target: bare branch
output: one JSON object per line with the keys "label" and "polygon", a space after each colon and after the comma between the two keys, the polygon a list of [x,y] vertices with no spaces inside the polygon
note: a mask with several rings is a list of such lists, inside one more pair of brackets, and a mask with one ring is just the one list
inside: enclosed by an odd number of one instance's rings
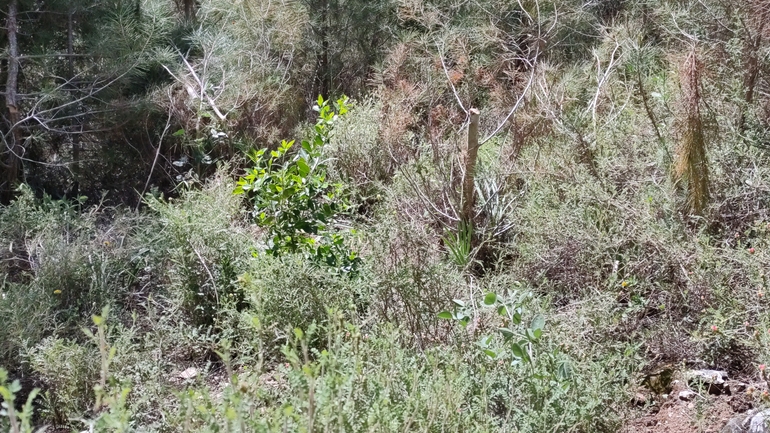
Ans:
{"label": "bare branch", "polygon": [[206,264],[202,256],[195,247],[189,239],[188,242],[197,256],[202,265],[206,271],[209,277],[214,290],[216,303],[219,304],[219,299],[217,286],[214,278],[209,268]]}
{"label": "bare branch", "polygon": [[[184,56],[180,52],[179,54],[190,73],[200,87],[200,96],[201,100],[206,100],[212,109],[215,113],[222,121],[226,120],[226,116],[222,114],[216,105],[213,99],[208,94],[205,89],[205,85],[195,70]],[[204,62],[204,77],[205,75],[205,70],[208,62]]]}
{"label": "bare branch", "polygon": [[531,86],[534,81],[536,70],[536,65],[532,64],[530,76],[525,87],[517,99],[514,105],[511,109],[508,114],[498,126],[495,130],[490,133],[487,137],[480,141],[481,146],[492,138],[499,132],[518,109],[523,101]]}
{"label": "bare branch", "polygon": [[616,39],[615,46],[610,57],[609,63],[603,73],[602,71],[601,64],[601,60],[596,52],[593,52],[597,62],[597,88],[594,97],[587,108],[592,114],[592,118],[595,129],[596,125],[596,110],[598,101],[602,87],[609,77],[613,69],[617,63],[620,57],[616,60],[615,55],[620,47],[620,44]]}
{"label": "bare branch", "polygon": [[170,127],[172,115],[172,111],[169,110],[166,124],[162,133],[160,137],[151,168],[147,179],[140,195],[140,199],[144,195],[151,180],[154,170],[156,166],[161,149],[163,140]]}

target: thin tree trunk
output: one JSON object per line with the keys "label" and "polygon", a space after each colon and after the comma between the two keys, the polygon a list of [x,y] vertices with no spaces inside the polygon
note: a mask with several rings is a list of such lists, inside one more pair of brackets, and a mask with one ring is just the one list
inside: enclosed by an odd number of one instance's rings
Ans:
{"label": "thin tree trunk", "polygon": [[[74,78],[74,30],[73,26],[74,14],[74,9],[71,8],[68,15],[68,43],[67,48],[68,56],[68,74],[67,78],[74,92],[74,85],[72,81]],[[75,184],[77,184],[79,180],[80,170],[80,147],[78,134],[71,135],[72,145],[72,150],[73,166],[72,170]],[[73,122],[77,122],[77,120],[73,120]]]}
{"label": "thin tree trunk", "polygon": [[468,132],[468,136],[465,165],[465,175],[463,181],[463,189],[462,220],[467,224],[472,225],[474,213],[475,191],[475,170],[479,145],[478,129],[480,113],[476,108],[470,109],[470,122]]}
{"label": "thin tree trunk", "polygon": [[654,129],[656,136],[660,144],[665,144],[665,142],[658,126],[657,120],[649,102],[646,90],[644,87],[643,79],[640,71],[637,71],[636,77],[639,90],[646,113]]}
{"label": "thin tree trunk", "polygon": [[744,77],[745,100],[746,106],[740,113],[738,129],[741,134],[745,132],[746,112],[753,102],[756,83],[759,73],[759,54],[762,42],[762,34],[764,29],[765,21],[760,22],[755,40],[747,29],[748,41],[744,49],[746,61],[746,71]]}
{"label": "thin tree trunk", "polygon": [[321,62],[321,93],[325,99],[329,99],[331,96],[329,93],[331,89],[331,72],[329,62],[329,42],[328,38],[329,28],[328,18],[329,8],[329,1],[325,0],[323,6],[321,20],[321,37],[322,43]]}
{"label": "thin tree trunk", "polygon": [[8,66],[6,86],[6,107],[8,111],[9,127],[9,133],[5,142],[7,153],[6,164],[6,175],[0,193],[3,202],[8,202],[12,197],[14,188],[21,175],[21,158],[23,150],[20,131],[18,127],[19,119],[18,94],[19,54],[17,37],[18,31],[18,0],[11,0],[8,7],[8,14],[6,20],[6,29],[8,40]]}
{"label": "thin tree trunk", "polygon": [[68,78],[72,79],[74,75],[74,32],[73,28],[74,10],[70,9],[68,16],[68,39],[67,43],[68,61]]}
{"label": "thin tree trunk", "polygon": [[185,18],[190,22],[194,21],[195,15],[195,6],[194,1],[196,0],[184,0],[184,10]]}

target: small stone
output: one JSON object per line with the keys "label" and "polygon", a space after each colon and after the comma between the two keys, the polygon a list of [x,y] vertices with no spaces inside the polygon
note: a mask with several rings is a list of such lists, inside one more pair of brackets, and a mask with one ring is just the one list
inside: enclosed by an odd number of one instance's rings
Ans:
{"label": "small stone", "polygon": [[697,394],[697,393],[691,390],[686,390],[679,392],[678,397],[681,400],[685,401],[689,401],[693,399]]}
{"label": "small stone", "polygon": [[198,376],[198,371],[195,367],[190,367],[185,370],[178,375],[179,378],[185,380],[192,379]]}

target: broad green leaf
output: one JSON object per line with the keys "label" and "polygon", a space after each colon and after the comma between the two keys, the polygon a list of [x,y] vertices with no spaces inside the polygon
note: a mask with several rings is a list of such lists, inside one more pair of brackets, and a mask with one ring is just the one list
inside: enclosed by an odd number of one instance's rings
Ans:
{"label": "broad green leaf", "polygon": [[299,174],[304,177],[308,175],[310,172],[310,168],[307,164],[304,158],[300,158],[297,162],[297,166],[299,171]]}
{"label": "broad green leaf", "polygon": [[452,313],[448,311],[443,311],[439,313],[438,314],[437,316],[442,319],[452,319],[453,317]]}
{"label": "broad green leaf", "polygon": [[498,328],[498,331],[502,334],[506,341],[515,336],[514,332],[511,329],[507,328]]}
{"label": "broad green leaf", "polygon": [[517,343],[512,343],[511,348],[512,353],[515,358],[520,359],[524,358],[525,354],[525,352],[523,348]]}
{"label": "broad green leaf", "polygon": [[493,336],[492,335],[481,338],[478,343],[477,343],[480,347],[485,348],[489,347],[493,340]]}
{"label": "broad green leaf", "polygon": [[19,393],[22,389],[22,388],[18,379],[16,379],[8,387],[11,393],[14,394]]}
{"label": "broad green leaf", "polygon": [[484,304],[490,306],[494,304],[497,300],[497,296],[495,293],[491,292],[489,294],[488,292],[484,299]]}
{"label": "broad green leaf", "polygon": [[541,315],[537,315],[533,320],[531,324],[530,328],[534,330],[537,329],[543,329],[545,324],[545,320],[543,316]]}

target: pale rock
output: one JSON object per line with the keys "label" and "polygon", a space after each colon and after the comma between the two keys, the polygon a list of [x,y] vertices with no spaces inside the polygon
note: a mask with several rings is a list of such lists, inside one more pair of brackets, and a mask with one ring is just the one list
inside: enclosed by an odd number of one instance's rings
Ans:
{"label": "pale rock", "polygon": [[731,391],[724,386],[728,377],[727,372],[716,370],[692,370],[685,373],[685,376],[690,384],[696,388],[700,385],[706,385],[706,388],[709,394],[720,394],[724,391],[729,394]]}
{"label": "pale rock", "polygon": [[727,372],[723,371],[715,370],[692,370],[685,373],[685,377],[689,380],[698,380],[702,382],[712,384],[719,385],[723,385],[728,377]]}
{"label": "pale rock", "polygon": [[744,433],[747,431],[743,427],[742,423],[740,418],[731,418],[728,422],[720,431],[720,433]]}
{"label": "pale rock", "polygon": [[770,410],[764,410],[751,417],[748,433],[770,433]]}
{"label": "pale rock", "polygon": [[185,380],[192,379],[198,376],[198,371],[195,367],[190,367],[185,370],[178,375],[179,378]]}

